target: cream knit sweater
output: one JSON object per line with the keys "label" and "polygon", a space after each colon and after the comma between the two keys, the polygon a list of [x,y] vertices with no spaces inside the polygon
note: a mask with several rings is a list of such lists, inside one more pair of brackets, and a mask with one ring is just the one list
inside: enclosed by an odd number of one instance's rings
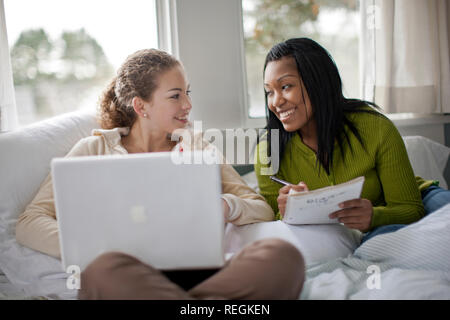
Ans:
{"label": "cream knit sweater", "polygon": [[[19,217],[16,227],[16,238],[19,243],[33,249],[55,257],[60,258],[59,234],[55,211],[52,179],[50,173],[42,184],[36,196]],[[222,198],[227,202],[231,210],[226,220],[236,225],[241,225],[263,221],[269,221],[274,219],[274,212],[263,197],[250,188],[234,169],[228,164],[221,164]],[[129,128],[116,128],[111,130],[103,130],[99,129],[93,130],[93,135],[79,141],[65,157],[70,157],[94,155],[128,154],[121,142],[121,136],[128,134]],[[199,150],[214,147],[202,139],[200,135],[196,135],[193,144],[184,141],[179,143],[175,148],[183,148],[183,150]]]}

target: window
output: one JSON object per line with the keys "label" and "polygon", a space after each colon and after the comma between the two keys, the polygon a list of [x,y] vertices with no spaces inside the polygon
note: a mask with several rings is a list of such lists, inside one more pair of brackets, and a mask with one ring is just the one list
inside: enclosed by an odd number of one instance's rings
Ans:
{"label": "window", "polygon": [[248,117],[253,118],[265,117],[265,108],[262,75],[265,56],[270,48],[275,44],[290,38],[299,37],[307,37],[316,41],[329,51],[337,64],[343,83],[345,97],[359,98],[359,71],[358,67],[359,33],[359,0],[353,0],[254,0],[242,0],[245,53],[246,59],[247,83],[249,100]]}
{"label": "window", "polygon": [[30,0],[5,0],[5,12],[16,96],[16,100],[19,122],[21,126],[66,112],[84,108],[95,109],[99,98],[103,90],[127,56],[137,50],[145,48],[158,48],[156,12],[154,0],[138,0],[120,1],[98,0],[94,1],[80,0],[67,0],[63,1],[45,0],[36,1]]}

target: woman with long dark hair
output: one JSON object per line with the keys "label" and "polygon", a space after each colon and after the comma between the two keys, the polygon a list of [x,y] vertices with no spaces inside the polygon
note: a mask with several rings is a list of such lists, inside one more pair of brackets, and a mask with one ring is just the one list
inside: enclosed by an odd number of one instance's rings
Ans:
{"label": "woman with long dark hair", "polygon": [[[342,92],[342,82],[337,68],[330,54],[316,42],[307,38],[295,38],[275,45],[267,55],[264,67],[264,84],[266,103],[267,125],[267,135],[259,142],[255,167],[261,193],[267,199],[279,218],[283,217],[289,191],[307,191],[342,183],[360,176],[365,176],[365,183],[360,198],[342,203],[340,210],[331,214],[329,218],[336,218],[347,227],[366,233],[364,240],[376,234],[396,230],[405,225],[419,220],[425,213],[421,192],[425,192],[436,182],[415,178],[402,138],[393,123],[379,111],[379,107],[368,101],[345,98]],[[271,173],[282,179],[289,181],[292,185],[282,187],[268,178]],[[273,129],[278,129],[278,139],[272,139]],[[268,158],[262,160],[259,155],[267,154]],[[269,167],[275,168],[274,172],[266,172]]]}

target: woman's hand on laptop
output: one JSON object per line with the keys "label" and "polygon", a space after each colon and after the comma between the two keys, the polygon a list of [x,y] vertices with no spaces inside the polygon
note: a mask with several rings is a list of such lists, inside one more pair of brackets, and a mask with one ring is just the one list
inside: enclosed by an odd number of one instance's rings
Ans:
{"label": "woman's hand on laptop", "polygon": [[301,182],[297,185],[287,185],[283,187],[279,190],[279,195],[277,199],[278,204],[278,208],[282,217],[284,217],[287,201],[289,194],[290,191],[292,190],[296,192],[305,192],[309,191],[308,187],[307,186],[304,182]]}

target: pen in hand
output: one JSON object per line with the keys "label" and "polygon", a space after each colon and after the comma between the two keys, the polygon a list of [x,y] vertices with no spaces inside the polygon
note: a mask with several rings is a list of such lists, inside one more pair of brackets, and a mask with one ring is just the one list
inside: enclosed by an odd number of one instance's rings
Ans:
{"label": "pen in hand", "polygon": [[[308,192],[309,190],[307,186],[303,182],[298,185],[295,185],[284,180],[278,178],[274,176],[270,176],[270,178],[271,180],[276,182],[285,186],[292,186],[292,189],[289,190],[289,194],[295,193],[299,193]],[[299,185],[304,185],[304,187],[302,187],[302,190],[295,190],[297,189]]]}
{"label": "pen in hand", "polygon": [[271,180],[283,185],[292,185],[292,184],[288,182],[278,178],[274,176],[270,176],[270,178]]}
{"label": "pen in hand", "polygon": [[296,193],[300,193],[309,192],[308,188],[304,182],[299,183],[299,185],[295,185],[283,180],[273,176],[268,177],[273,181],[285,186],[279,190],[279,195],[277,199],[278,207],[281,216],[284,218],[287,202],[287,198],[292,194]]}

